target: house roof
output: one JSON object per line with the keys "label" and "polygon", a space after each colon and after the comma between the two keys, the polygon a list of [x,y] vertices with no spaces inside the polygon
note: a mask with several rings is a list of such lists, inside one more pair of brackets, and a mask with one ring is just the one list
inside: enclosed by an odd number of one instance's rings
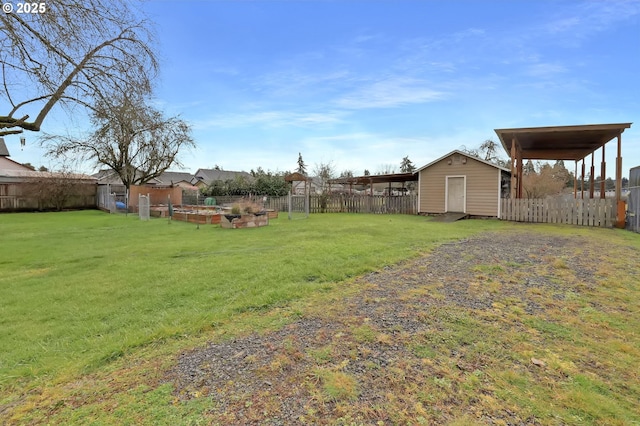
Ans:
{"label": "house roof", "polygon": [[199,181],[209,184],[215,181],[219,181],[232,180],[239,176],[241,176],[247,179],[252,180],[253,176],[249,173],[242,171],[231,171],[212,169],[198,169],[194,175],[194,179],[190,183],[195,183]]}
{"label": "house roof", "polygon": [[499,129],[495,130],[507,154],[511,157],[511,142],[515,141],[517,150],[521,151],[521,158],[525,159],[548,160],[581,160],[619,135],[626,129],[630,127],[632,123],[618,123],[616,124],[600,124],[544,127]]}
{"label": "house roof", "polygon": [[[102,169],[96,173],[91,176],[97,179],[99,184],[123,185],[122,181],[116,172],[110,169]],[[157,178],[153,178],[148,184],[155,185],[160,185],[164,184]]]}
{"label": "house roof", "polygon": [[15,161],[8,157],[3,156],[0,156],[1,157],[2,157],[2,162],[5,164],[0,164],[0,168],[6,171],[8,166],[11,170],[16,170],[33,171],[33,168],[26,166],[25,165]]}
{"label": "house roof", "polygon": [[194,175],[190,173],[186,172],[177,172],[165,171],[157,178],[162,184],[167,185],[176,184],[183,181],[189,183],[194,179]]}
{"label": "house roof", "polygon": [[416,170],[416,174],[425,169],[443,160],[452,155],[457,154],[462,155],[466,157],[493,167],[510,173],[510,169],[495,164],[459,150],[454,150],[439,158]]}
{"label": "house roof", "polygon": [[61,177],[67,177],[71,179],[91,181],[91,182],[95,182],[96,178],[93,176],[77,173],[72,173],[68,174],[64,173],[48,172],[37,171],[31,170],[0,170],[0,177],[15,178],[38,178]]}
{"label": "house roof", "polygon": [[9,152],[5,143],[4,138],[0,138],[0,156],[4,156],[6,157],[10,156]]}

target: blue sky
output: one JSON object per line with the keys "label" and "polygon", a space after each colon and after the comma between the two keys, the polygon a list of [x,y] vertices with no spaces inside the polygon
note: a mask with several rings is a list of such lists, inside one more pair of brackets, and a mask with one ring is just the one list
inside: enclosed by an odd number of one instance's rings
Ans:
{"label": "blue sky", "polygon": [[[640,1],[481,1],[421,1],[417,0],[337,1],[290,0],[286,1],[153,1],[143,6],[150,19],[155,22],[162,67],[155,102],[169,114],[178,114],[192,125],[197,148],[180,156],[188,171],[219,165],[226,170],[268,169],[282,171],[295,169],[299,151],[311,171],[315,164],[331,162],[338,173],[346,169],[361,175],[365,168],[374,173],[388,165],[397,168],[405,155],[420,167],[456,148],[479,146],[486,138],[498,141],[495,128],[635,122],[623,135],[623,175],[640,162]],[[38,164],[47,163],[33,145],[20,152],[15,144],[9,145],[14,160]],[[608,174],[614,175],[614,143],[607,149]]]}

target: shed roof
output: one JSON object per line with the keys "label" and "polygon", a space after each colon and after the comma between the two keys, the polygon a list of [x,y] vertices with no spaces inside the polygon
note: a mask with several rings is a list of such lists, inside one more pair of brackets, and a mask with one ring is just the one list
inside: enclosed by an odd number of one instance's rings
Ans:
{"label": "shed roof", "polygon": [[303,174],[298,172],[294,172],[285,176],[284,179],[287,182],[301,182],[312,181],[312,178],[308,177]]}
{"label": "shed roof", "polygon": [[540,160],[581,160],[619,135],[626,129],[630,127],[632,123],[618,123],[616,124],[600,124],[522,128],[500,129],[495,129],[505,151],[511,157],[511,144],[514,139],[516,143],[516,149],[521,151],[521,158]]}
{"label": "shed roof", "polygon": [[495,168],[508,172],[510,172],[510,169],[501,166],[482,159],[468,153],[458,150],[454,150],[443,156],[437,159],[418,169],[415,173],[418,173],[423,170],[443,160],[452,155],[457,154],[462,155],[466,157]]}

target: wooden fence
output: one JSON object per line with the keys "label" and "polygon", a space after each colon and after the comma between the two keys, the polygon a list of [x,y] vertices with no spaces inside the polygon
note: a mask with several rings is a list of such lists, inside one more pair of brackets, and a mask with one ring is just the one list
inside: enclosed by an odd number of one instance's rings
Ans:
{"label": "wooden fence", "polygon": [[[390,196],[384,195],[364,195],[334,194],[328,195],[312,194],[310,198],[310,213],[340,213],[344,212],[355,213],[394,214],[417,214],[417,195],[409,195]],[[265,208],[288,212],[288,196],[276,197],[266,197],[266,203],[263,196],[251,197],[247,196],[243,199],[251,200],[260,204],[264,203]],[[292,198],[293,212],[304,212],[304,196],[295,194]],[[244,197],[215,196],[216,204],[220,205],[227,204],[233,204]]]}
{"label": "wooden fence", "polygon": [[51,210],[62,208],[67,209],[91,209],[96,207],[96,186],[94,182],[82,182],[66,184],[57,183],[46,185],[46,177],[39,180],[34,179],[23,182],[0,183],[0,212]]}
{"label": "wooden fence", "polygon": [[310,213],[338,213],[342,212],[355,213],[388,214],[417,214],[417,196],[413,195],[401,195],[397,196],[379,195],[359,195],[338,194],[329,196],[315,195],[310,196]]}
{"label": "wooden fence", "polygon": [[572,199],[568,200],[560,199],[502,199],[500,219],[512,221],[542,223],[556,223],[600,227],[612,227],[616,220],[616,200],[610,199]]}

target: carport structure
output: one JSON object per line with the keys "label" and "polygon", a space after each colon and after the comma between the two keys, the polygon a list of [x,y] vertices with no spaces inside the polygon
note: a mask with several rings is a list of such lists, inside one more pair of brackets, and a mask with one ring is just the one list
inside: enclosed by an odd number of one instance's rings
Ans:
{"label": "carport structure", "polygon": [[[617,148],[615,189],[616,199],[619,208],[621,197],[622,173],[622,134],[626,128],[630,128],[632,123],[619,123],[615,124],[600,124],[506,129],[495,129],[505,151],[509,154],[512,175],[511,180],[511,198],[522,198],[523,187],[522,183],[523,169],[523,160],[575,160],[574,198],[577,198],[577,192],[578,162],[582,161],[581,170],[581,187],[584,184],[586,158],[591,155],[589,191],[590,198],[594,198],[595,174],[595,152],[600,148],[602,152],[601,169],[600,197],[604,199],[605,195],[605,180],[606,174],[605,145],[613,139],[617,139]],[[584,187],[580,191],[584,199]]]}
{"label": "carport structure", "polygon": [[403,188],[405,183],[410,182],[418,181],[418,177],[415,173],[411,172],[409,173],[398,173],[375,175],[368,175],[352,177],[343,177],[330,180],[330,183],[333,183],[345,185],[349,185],[349,192],[352,193],[354,184],[363,186],[368,185],[370,186],[370,195],[374,194],[373,187],[374,184],[384,183],[388,184],[389,194],[391,191],[391,183],[401,183]]}

